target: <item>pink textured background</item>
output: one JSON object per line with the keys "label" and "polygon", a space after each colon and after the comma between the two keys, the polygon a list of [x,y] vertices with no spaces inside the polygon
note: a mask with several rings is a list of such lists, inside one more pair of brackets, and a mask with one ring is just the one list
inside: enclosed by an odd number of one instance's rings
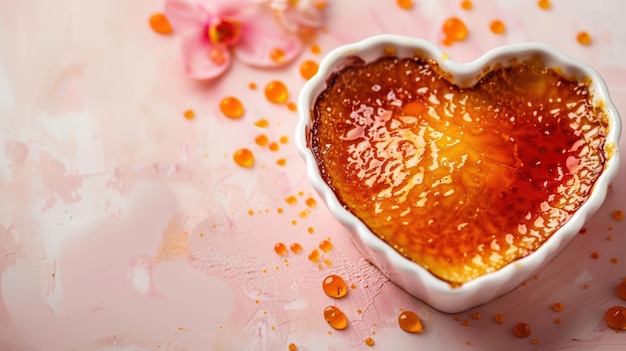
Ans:
{"label": "pink textured background", "polygon": [[[185,76],[174,38],[156,35],[146,23],[151,13],[162,10],[162,1],[9,0],[0,2],[0,350],[287,350],[288,343],[295,343],[299,350],[352,350],[367,348],[362,340],[372,336],[378,349],[477,349],[543,350],[584,349],[618,350],[626,346],[626,334],[607,329],[602,318],[607,307],[626,304],[613,290],[626,276],[626,222],[612,219],[611,212],[626,209],[626,176],[620,171],[603,207],[564,251],[527,284],[486,305],[454,316],[437,312],[392,284],[363,259],[310,187],[292,141],[297,114],[265,100],[262,87],[274,78],[286,82],[293,102],[304,81],[299,74],[299,64],[306,59],[318,60],[333,47],[384,32],[409,35],[440,43],[442,22],[451,15],[460,16],[468,26],[470,38],[445,49],[454,60],[466,62],[501,44],[535,41],[546,42],[595,67],[605,78],[616,106],[626,116],[626,3],[619,1],[552,1],[552,10],[540,10],[534,0],[474,1],[474,10],[462,11],[458,1],[416,0],[412,11],[401,10],[393,0],[328,1],[326,28],[317,39],[322,55],[307,50],[292,64],[278,70],[258,70],[235,63],[226,75],[213,83],[198,83]],[[321,290],[322,279],[334,272],[357,286],[342,300],[329,299]],[[402,309],[419,312],[426,329],[421,335],[407,334],[397,327],[397,318]],[[241,120],[226,119],[219,113],[218,102],[229,94],[242,99],[247,112]],[[350,327],[342,332],[330,329],[321,313],[327,305],[339,305],[350,319]],[[250,170],[233,164],[232,153],[243,146],[254,150],[257,164]],[[308,253],[329,237],[334,249],[322,256],[333,262],[331,266],[309,262]],[[253,139],[263,132],[274,142],[284,135],[291,139],[276,152],[257,146]],[[300,243],[305,250],[280,257],[272,250],[276,242]],[[518,322],[529,322],[533,331],[529,339],[517,339],[510,330]],[[502,19],[508,31],[499,37],[488,30],[492,19]],[[574,38],[581,29],[591,33],[593,44],[580,46]],[[262,130],[252,123],[265,117],[271,125]],[[197,112],[194,121],[181,117],[186,108]],[[494,313],[504,313],[504,326],[492,321]],[[562,301],[566,311],[555,313],[549,307]],[[306,198],[317,199],[317,207],[306,206]],[[299,201],[289,205],[284,199],[293,194]],[[471,312],[481,312],[481,319],[471,319]],[[285,157],[287,164],[281,167],[274,162]],[[260,87],[255,91],[247,87],[251,81]],[[626,151],[626,137],[619,144]],[[589,258],[595,250],[600,258]]]}

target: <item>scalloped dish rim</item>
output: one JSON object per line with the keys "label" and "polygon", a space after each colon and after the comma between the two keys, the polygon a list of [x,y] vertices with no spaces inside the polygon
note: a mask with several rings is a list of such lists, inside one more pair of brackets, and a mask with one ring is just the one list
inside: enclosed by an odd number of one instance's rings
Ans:
{"label": "scalloped dish rim", "polygon": [[[410,294],[442,312],[457,313],[486,303],[514,289],[557,255],[581,229],[586,220],[596,212],[604,201],[610,183],[616,176],[619,166],[619,154],[618,145],[621,132],[621,122],[619,114],[612,102],[605,82],[599,73],[589,66],[568,56],[554,47],[540,43],[526,43],[503,46],[493,49],[474,61],[467,63],[459,63],[452,60],[439,48],[426,40],[398,35],[377,35],[358,42],[338,47],[330,52],[321,60],[317,74],[306,82],[299,93],[297,105],[299,117],[295,133],[295,144],[300,154],[305,159],[307,176],[311,185],[318,193],[334,217],[348,230],[350,237],[361,253],[387,277]],[[412,57],[418,51],[423,58],[435,60],[442,71],[450,75],[454,83],[462,87],[472,86],[495,65],[507,66],[512,59],[522,59],[539,54],[547,67],[557,68],[566,76],[580,81],[587,80],[595,106],[602,106],[609,124],[605,147],[607,158],[604,169],[594,185],[589,197],[570,219],[536,250],[527,256],[510,263],[500,269],[476,278],[457,287],[453,287],[447,282],[438,278],[418,264],[404,257],[377,236],[358,218],[342,206],[334,192],[322,178],[315,158],[308,146],[308,135],[312,120],[312,110],[318,95],[326,88],[326,79],[344,64],[349,57],[358,56],[369,62],[381,56],[384,48],[393,47],[398,57]]]}

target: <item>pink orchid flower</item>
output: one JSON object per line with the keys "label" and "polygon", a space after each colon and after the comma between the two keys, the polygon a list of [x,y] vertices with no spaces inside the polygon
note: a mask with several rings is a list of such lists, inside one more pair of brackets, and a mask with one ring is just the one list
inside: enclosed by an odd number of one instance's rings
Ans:
{"label": "pink orchid flower", "polygon": [[232,61],[232,55],[245,64],[262,67],[275,67],[286,63],[293,59],[301,52],[303,45],[303,37],[321,27],[322,23],[321,11],[323,7],[321,2],[290,0],[166,0],[164,12],[181,42],[182,55],[186,72],[191,76],[198,79],[209,79],[219,76],[227,70]]}

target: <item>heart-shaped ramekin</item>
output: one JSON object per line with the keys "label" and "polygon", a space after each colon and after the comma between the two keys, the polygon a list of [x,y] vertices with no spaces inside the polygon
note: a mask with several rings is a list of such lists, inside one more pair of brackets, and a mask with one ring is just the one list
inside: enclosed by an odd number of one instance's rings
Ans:
{"label": "heart-shaped ramekin", "polygon": [[[589,66],[573,59],[556,49],[544,44],[529,43],[506,46],[494,49],[472,63],[456,63],[435,45],[420,39],[393,35],[380,35],[355,43],[336,48],[325,56],[319,66],[318,73],[306,83],[300,92],[298,101],[299,119],[295,135],[295,142],[300,153],[306,161],[307,172],[310,182],[326,204],[331,213],[341,222],[362,254],[393,282],[415,297],[444,312],[457,313],[488,302],[518,286],[554,257],[579,231],[587,219],[595,213],[605,199],[608,187],[618,172],[619,162],[618,142],[621,130],[620,117],[610,98],[606,85],[600,75]],[[568,221],[534,252],[494,272],[486,274],[455,288],[447,282],[436,277],[421,266],[405,258],[370,231],[360,219],[344,208],[333,191],[322,178],[314,155],[309,146],[309,135],[313,118],[312,113],[317,97],[326,87],[327,78],[350,62],[350,58],[356,56],[368,63],[379,58],[388,47],[394,47],[396,57],[413,57],[417,51],[422,58],[435,60],[443,71],[450,73],[453,82],[462,87],[471,87],[487,72],[496,65],[506,66],[514,59],[521,61],[540,54],[546,67],[558,68],[567,76],[588,84],[596,106],[601,106],[608,120],[609,128],[604,151],[607,157],[605,167],[598,179],[588,199]]]}

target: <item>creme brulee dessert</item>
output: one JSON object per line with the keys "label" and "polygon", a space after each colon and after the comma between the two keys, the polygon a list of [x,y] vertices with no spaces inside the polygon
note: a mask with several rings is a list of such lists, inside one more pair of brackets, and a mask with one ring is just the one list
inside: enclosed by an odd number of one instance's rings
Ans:
{"label": "creme brulee dessert", "polygon": [[459,285],[496,270],[537,250],[585,202],[604,166],[606,159],[604,148],[608,122],[601,108],[593,105],[587,85],[564,77],[554,70],[544,66],[539,57],[493,69],[471,88],[460,88],[447,81],[433,61],[416,58],[384,57],[370,63],[356,61],[329,77],[327,89],[318,96],[313,112],[309,141],[324,180],[333,190],[344,207],[364,222],[374,233],[400,253],[454,286]]}

